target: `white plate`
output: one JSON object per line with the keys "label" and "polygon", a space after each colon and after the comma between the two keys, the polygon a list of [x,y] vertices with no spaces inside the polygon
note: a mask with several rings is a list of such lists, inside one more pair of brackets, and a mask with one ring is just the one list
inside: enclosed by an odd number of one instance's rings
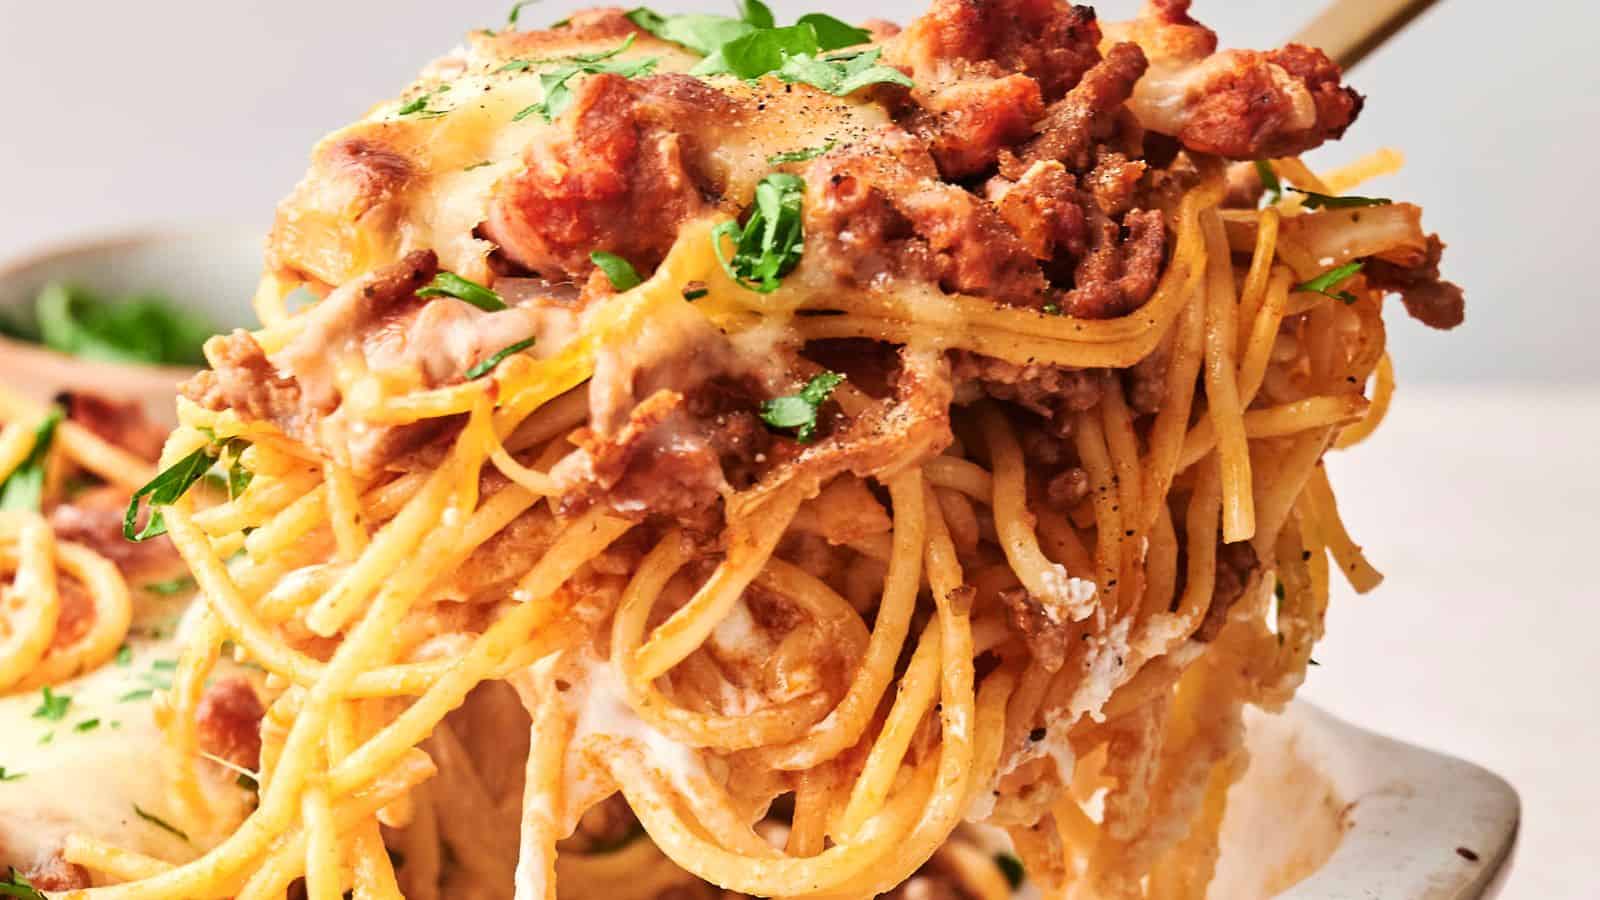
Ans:
{"label": "white plate", "polygon": [[[41,287],[54,280],[73,281],[109,298],[138,293],[160,293],[180,305],[203,314],[221,331],[254,324],[250,301],[261,272],[263,241],[260,229],[237,227],[188,227],[107,236],[40,250],[0,265],[0,307],[30,309]],[[0,383],[43,401],[68,385],[143,401],[152,414],[172,422],[174,387],[193,371],[187,368],[141,366],[87,361],[0,337]]]}
{"label": "white plate", "polygon": [[[1247,743],[1251,753],[1251,768],[1230,794],[1217,877],[1207,896],[1213,900],[1247,900],[1272,895],[1299,900],[1471,900],[1493,896],[1508,869],[1521,811],[1517,794],[1505,780],[1475,765],[1364,731],[1302,701],[1280,716],[1255,713],[1249,717]],[[1282,891],[1284,883],[1313,865],[1316,871]]]}

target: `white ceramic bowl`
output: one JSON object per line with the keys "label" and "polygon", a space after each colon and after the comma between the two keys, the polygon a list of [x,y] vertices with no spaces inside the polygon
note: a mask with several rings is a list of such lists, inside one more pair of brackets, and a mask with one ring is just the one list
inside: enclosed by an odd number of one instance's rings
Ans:
{"label": "white ceramic bowl", "polygon": [[[1216,879],[1207,895],[1212,900],[1250,900],[1271,895],[1296,900],[1484,900],[1494,895],[1508,870],[1521,814],[1517,794],[1505,780],[1471,763],[1395,741],[1350,725],[1301,700],[1280,716],[1252,713],[1248,719],[1247,741],[1252,766],[1230,794]],[[1316,870],[1282,891],[1285,872],[1310,864]]]}
{"label": "white ceramic bowl", "polygon": [[[76,282],[110,299],[137,293],[160,293],[182,307],[204,314],[220,332],[254,324],[250,301],[260,274],[263,242],[260,228],[195,226],[144,231],[87,239],[31,252],[0,265],[0,309],[29,311],[41,287],[54,280]],[[190,368],[141,366],[83,360],[0,336],[0,383],[43,401],[65,387],[77,387],[143,402],[150,413],[164,421],[172,422],[174,387],[192,372]]]}

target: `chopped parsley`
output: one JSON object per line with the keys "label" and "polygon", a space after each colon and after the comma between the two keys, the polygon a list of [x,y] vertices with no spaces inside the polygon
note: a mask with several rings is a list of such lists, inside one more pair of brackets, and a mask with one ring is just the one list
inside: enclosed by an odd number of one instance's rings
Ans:
{"label": "chopped parsley", "polygon": [[830,140],[823,144],[803,149],[775,153],[767,158],[767,163],[774,166],[786,163],[809,161],[829,152],[836,145],[836,141]]}
{"label": "chopped parsley", "polygon": [[641,28],[662,39],[683,45],[705,57],[690,72],[696,75],[730,74],[747,80],[771,73],[784,82],[804,82],[839,97],[874,83],[891,83],[911,86],[911,80],[895,68],[879,64],[879,49],[828,57],[822,54],[870,42],[870,33],[831,16],[815,13],[801,16],[794,25],[777,27],[771,10],[759,0],[741,0],[739,18],[707,14],[665,16],[643,7],[630,11],[626,16]]}
{"label": "chopped parsley", "polygon": [[595,54],[577,54],[567,57],[548,60],[514,60],[502,67],[499,71],[518,71],[549,63],[555,67],[539,74],[542,91],[542,100],[524,108],[513,116],[513,121],[519,121],[536,113],[546,121],[554,121],[570,106],[573,97],[569,84],[574,77],[585,74],[612,74],[632,79],[652,72],[658,61],[654,57],[629,60],[612,59],[632,46],[635,38],[630,34],[621,44],[610,50]]}
{"label": "chopped parsley", "polygon": [[0,766],[0,783],[11,781],[19,780],[26,777],[25,773],[7,770],[5,766]]}
{"label": "chopped parsley", "polygon": [[47,686],[42,689],[40,706],[32,713],[32,717],[52,721],[61,721],[66,715],[71,703],[71,697],[54,693],[51,687]]}
{"label": "chopped parsley", "polygon": [[188,591],[196,587],[196,582],[190,576],[182,576],[164,581],[144,583],[140,589],[144,592],[161,596],[171,596]]}
{"label": "chopped parsley", "polygon": [[139,688],[121,695],[117,701],[122,703],[139,701],[151,699],[154,692],[154,688]]}
{"label": "chopped parsley", "polygon": [[822,372],[812,377],[798,393],[765,400],[760,406],[760,416],[769,426],[781,429],[796,428],[795,437],[797,441],[804,443],[811,441],[815,433],[818,413],[822,404],[845,379],[844,375],[832,372]]}
{"label": "chopped parsley", "polygon": [[519,0],[513,4],[508,13],[506,23],[508,28],[513,29],[517,27],[520,14],[523,8],[539,2],[539,0]]}
{"label": "chopped parsley", "polygon": [[1303,196],[1302,205],[1308,210],[1353,208],[1389,205],[1394,201],[1388,198],[1377,198],[1353,195],[1335,196],[1290,187],[1289,190]]}
{"label": "chopped parsley", "polygon": [[1354,303],[1357,298],[1350,291],[1334,290],[1339,285],[1362,270],[1364,266],[1364,261],[1358,260],[1329,270],[1307,281],[1294,286],[1292,291],[1316,293],[1349,304]]}
{"label": "chopped parsley", "polygon": [[43,733],[38,739],[36,744],[43,745],[52,743],[55,736],[54,730]]}
{"label": "chopped parsley", "polygon": [[692,302],[705,296],[710,292],[703,282],[696,281],[685,285],[682,290],[682,295],[685,300]]}
{"label": "chopped parsley", "polygon": [[626,291],[640,284],[642,280],[633,265],[626,259],[614,253],[596,250],[590,253],[590,259],[606,276],[613,288],[618,291]]}
{"label": "chopped parsley", "polygon": [[429,108],[431,101],[440,94],[447,93],[450,89],[450,85],[442,85],[435,89],[422,93],[397,109],[395,114],[399,117],[414,116],[421,118],[434,118],[441,117],[447,114],[448,110],[438,110]]}
{"label": "chopped parsley", "polygon": [[468,172],[487,166],[492,165],[492,161],[488,160],[483,160],[463,167],[462,172]]}
{"label": "chopped parsley", "polygon": [[[720,264],[729,277],[748,289],[767,294],[777,289],[780,279],[797,265],[803,252],[803,236],[801,212],[805,184],[799,177],[784,173],[770,173],[756,186],[754,207],[742,227],[732,220],[721,223],[712,231],[713,246]],[[730,259],[725,253],[724,238],[733,239],[735,251]]]}
{"label": "chopped parsley", "polygon": [[187,843],[189,842],[189,837],[182,831],[160,818],[146,811],[134,803],[133,808],[136,815],[147,822],[173,835]]}
{"label": "chopped parsley", "polygon": [[57,427],[64,418],[64,413],[59,406],[52,406],[35,430],[32,448],[23,460],[0,485],[0,510],[25,511],[38,512],[41,508],[45,479],[47,458]]}
{"label": "chopped parsley", "polygon": [[0,897],[13,898],[17,900],[49,900],[44,894],[32,886],[30,882],[13,867],[8,867],[8,874],[4,879],[0,879]]}
{"label": "chopped parsley", "polygon": [[1269,205],[1278,203],[1282,199],[1283,189],[1282,184],[1270,162],[1266,160],[1255,160],[1254,165],[1263,188],[1269,193],[1268,200]]}
{"label": "chopped parsley", "polygon": [[511,344],[501,349],[468,369],[466,373],[466,379],[473,380],[487,374],[508,357],[532,347],[535,343],[536,337],[531,337]]}
{"label": "chopped parsley", "polygon": [[78,722],[73,726],[73,730],[80,733],[94,730],[102,724],[100,718],[91,718]]}
{"label": "chopped parsley", "polygon": [[[229,461],[226,484],[230,499],[241,493],[250,482],[251,474],[239,463],[240,455],[248,443],[238,438],[218,440],[214,438],[212,442],[198,448],[158,474],[132,495],[124,517],[123,535],[126,540],[140,542],[166,533],[166,527],[159,507],[173,504],[196,483],[202,480],[218,460],[225,458]],[[136,526],[141,500],[145,498],[152,509],[148,520],[142,530]]]}
{"label": "chopped parsley", "polygon": [[1020,859],[1012,854],[1003,852],[995,854],[994,859],[997,866],[1006,878],[1010,886],[1014,890],[1018,888],[1025,879],[1025,871]]}
{"label": "chopped parsley", "polygon": [[497,292],[451,272],[439,272],[429,283],[415,293],[419,298],[450,297],[461,300],[489,313],[506,309],[507,305]]}
{"label": "chopped parsley", "polygon": [[127,667],[131,665],[133,654],[132,649],[128,644],[124,644],[118,648],[115,658],[115,664],[121,667]]}

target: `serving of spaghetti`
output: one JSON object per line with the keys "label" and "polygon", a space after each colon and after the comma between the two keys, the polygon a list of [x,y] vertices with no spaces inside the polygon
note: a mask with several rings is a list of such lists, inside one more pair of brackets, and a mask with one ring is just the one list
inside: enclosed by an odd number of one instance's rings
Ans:
{"label": "serving of spaghetti", "polygon": [[[1051,897],[1200,898],[1212,879],[1228,790],[1245,771],[1244,708],[1282,709],[1303,679],[1336,569],[1360,592],[1381,580],[1343,527],[1322,456],[1363,440],[1381,421],[1395,384],[1385,347],[1384,296],[1436,328],[1460,323],[1461,290],[1439,279],[1440,240],[1422,230],[1417,206],[1348,192],[1400,164],[1392,150],[1318,176],[1298,158],[1352,124],[1363,102],[1319,50],[1223,51],[1181,0],[1152,0],[1137,20],[1114,24],[1054,0],[942,0],[904,29],[810,15],[784,27],[752,0],[735,17],[594,9],[544,29],[478,30],[409,89],[318,144],[307,176],[279,208],[255,305],[262,327],[212,339],[153,475],[111,465],[75,428],[57,449],[132,494],[125,534],[175,546],[198,588],[149,713],[159,735],[158,798],[129,819],[143,839],[77,826],[30,859],[0,856],[36,888],[98,898],[435,897],[868,897],[887,892],[1002,900],[1022,877]],[[0,690],[34,691],[109,661],[130,625],[129,587],[111,564],[46,528],[49,499],[0,521],[0,560],[8,574]],[[89,590],[94,636],[53,651],[59,579]],[[0,475],[24,466],[43,412],[12,404],[0,442]]]}

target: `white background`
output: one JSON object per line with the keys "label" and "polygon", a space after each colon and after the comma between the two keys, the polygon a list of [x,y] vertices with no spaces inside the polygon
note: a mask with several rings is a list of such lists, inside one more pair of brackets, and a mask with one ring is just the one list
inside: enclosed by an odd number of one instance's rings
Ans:
{"label": "white background", "polygon": [[[1376,596],[1338,598],[1307,692],[1346,718],[1478,761],[1510,777],[1524,796],[1527,824],[1508,898],[1594,897],[1600,802],[1600,699],[1593,565],[1600,493],[1591,469],[1600,437],[1600,371],[1592,348],[1600,323],[1600,258],[1592,216],[1600,198],[1593,157],[1600,142],[1600,4],[1554,0],[1445,0],[1351,75],[1370,103],[1342,146],[1319,155],[1329,163],[1384,144],[1403,148],[1411,166],[1371,190],[1420,202],[1449,244],[1446,273],[1468,287],[1468,325],[1444,336],[1395,315],[1389,324],[1403,389],[1389,427],[1370,447],[1330,464],[1353,529],[1391,579]],[[449,49],[469,26],[498,26],[508,5],[498,0],[275,0],[271,2],[52,2],[0,0],[0,258],[87,233],[160,222],[268,223],[273,205],[298,179],[313,140],[402,88],[425,60]],[[1199,16],[1222,33],[1224,45],[1261,46],[1284,40],[1319,4],[1289,0],[1199,0]],[[858,5],[822,0],[814,4],[776,3],[781,19],[818,7],[847,18],[907,18],[917,0]],[[554,21],[574,4],[555,2],[525,10],[526,21]],[[1107,18],[1128,15],[1133,1],[1099,4]],[[685,0],[661,7],[714,9],[713,0]]]}

